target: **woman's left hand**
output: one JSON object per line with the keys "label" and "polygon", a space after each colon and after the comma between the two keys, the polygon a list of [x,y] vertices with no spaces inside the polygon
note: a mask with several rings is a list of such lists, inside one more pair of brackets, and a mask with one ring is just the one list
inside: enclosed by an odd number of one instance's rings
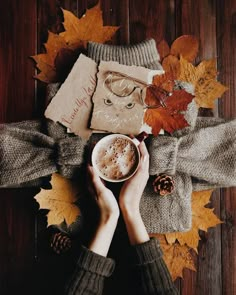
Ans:
{"label": "woman's left hand", "polygon": [[116,199],[114,195],[111,190],[106,187],[101,179],[95,171],[93,167],[92,166],[88,166],[88,170],[91,181],[93,185],[95,195],[95,199],[97,203],[100,213],[100,221],[102,222],[106,222],[109,218],[113,217],[118,218],[119,216],[119,207]]}

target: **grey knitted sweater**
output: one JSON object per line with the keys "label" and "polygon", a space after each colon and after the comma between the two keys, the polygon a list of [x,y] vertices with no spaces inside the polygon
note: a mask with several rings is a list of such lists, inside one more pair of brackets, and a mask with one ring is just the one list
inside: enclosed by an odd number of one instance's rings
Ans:
{"label": "grey knitted sweater", "polygon": [[[185,231],[191,228],[191,195],[193,190],[203,190],[211,187],[236,186],[236,128],[236,120],[225,122],[224,120],[211,118],[210,119],[200,118],[196,120],[197,111],[193,103],[188,109],[185,116],[191,126],[178,131],[171,136],[160,136],[151,138],[149,145],[150,161],[150,176],[165,173],[173,175],[175,182],[175,189],[171,195],[163,198],[154,193],[151,179],[148,183],[142,197],[140,207],[142,216],[149,233],[180,231]],[[84,141],[79,137],[67,134],[66,129],[58,123],[43,121],[31,121],[0,125],[0,187],[41,186],[45,177],[57,171],[67,178],[77,178],[85,159],[85,152],[90,143],[99,139],[102,135],[93,135],[88,142]],[[98,62],[102,60],[110,60],[129,65],[134,64],[148,67],[154,69],[160,69],[159,57],[154,40],[148,40],[139,44],[128,46],[117,46],[89,43],[88,48],[88,56]]]}
{"label": "grey knitted sweater", "polygon": [[[153,190],[151,180],[147,185],[142,197],[140,207],[143,219],[149,233],[180,231],[188,230],[191,226],[191,194],[193,190],[232,186],[236,186],[236,120],[226,122],[222,120],[211,118],[198,118],[195,129],[187,128],[177,132],[172,136],[164,136],[152,137],[149,145],[150,161],[150,175],[165,173],[173,175],[176,183],[174,192],[166,197],[159,197]],[[42,177],[57,172],[68,178],[76,178],[84,159],[85,147],[98,138],[92,136],[89,142],[83,141],[80,137],[68,135],[65,128],[56,123],[47,122],[47,135],[41,132],[42,125],[38,122],[27,121],[23,123],[0,125],[0,186],[14,186],[31,185]],[[198,179],[198,184],[193,183],[192,178]]]}

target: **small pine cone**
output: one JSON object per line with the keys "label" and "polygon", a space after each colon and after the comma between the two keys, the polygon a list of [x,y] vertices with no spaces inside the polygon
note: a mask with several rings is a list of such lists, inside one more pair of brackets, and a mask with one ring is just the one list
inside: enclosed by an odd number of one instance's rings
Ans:
{"label": "small pine cone", "polygon": [[168,195],[172,193],[174,189],[174,181],[172,177],[165,174],[161,174],[156,177],[156,178],[153,182],[154,191],[160,195],[160,196],[164,196]]}
{"label": "small pine cone", "polygon": [[59,254],[63,253],[67,251],[71,248],[72,244],[70,237],[69,238],[66,234],[59,232],[57,233],[56,233],[52,236],[50,246],[53,250],[55,252],[58,254]]}

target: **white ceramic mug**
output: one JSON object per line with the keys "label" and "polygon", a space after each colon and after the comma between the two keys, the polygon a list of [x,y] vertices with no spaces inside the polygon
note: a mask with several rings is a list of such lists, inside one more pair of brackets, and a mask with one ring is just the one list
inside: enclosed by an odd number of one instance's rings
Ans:
{"label": "white ceramic mug", "polygon": [[112,182],[121,182],[126,180],[133,176],[136,172],[138,168],[140,160],[140,154],[138,146],[142,140],[146,137],[147,133],[143,133],[135,138],[131,138],[125,135],[119,134],[111,134],[104,137],[97,142],[92,152],[91,160],[93,166],[95,170],[101,178],[107,181]]}

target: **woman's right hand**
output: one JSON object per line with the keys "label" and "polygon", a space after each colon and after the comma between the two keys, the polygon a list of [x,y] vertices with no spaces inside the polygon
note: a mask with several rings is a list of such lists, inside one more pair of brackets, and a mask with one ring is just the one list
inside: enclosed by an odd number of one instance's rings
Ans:
{"label": "woman's right hand", "polygon": [[140,156],[140,163],[137,171],[134,176],[127,180],[122,187],[121,190],[119,198],[119,203],[121,210],[126,210],[134,212],[139,212],[139,206],[142,194],[147,183],[149,176],[149,155],[146,146],[144,142],[141,142],[139,146]]}
{"label": "woman's right hand", "polygon": [[122,187],[119,198],[119,203],[120,207],[124,220],[131,245],[142,244],[150,239],[145,226],[142,219],[139,208],[141,197],[148,180],[149,176],[149,155],[146,147],[144,142],[139,144],[140,156],[140,163],[137,171],[133,177],[126,181]]}

